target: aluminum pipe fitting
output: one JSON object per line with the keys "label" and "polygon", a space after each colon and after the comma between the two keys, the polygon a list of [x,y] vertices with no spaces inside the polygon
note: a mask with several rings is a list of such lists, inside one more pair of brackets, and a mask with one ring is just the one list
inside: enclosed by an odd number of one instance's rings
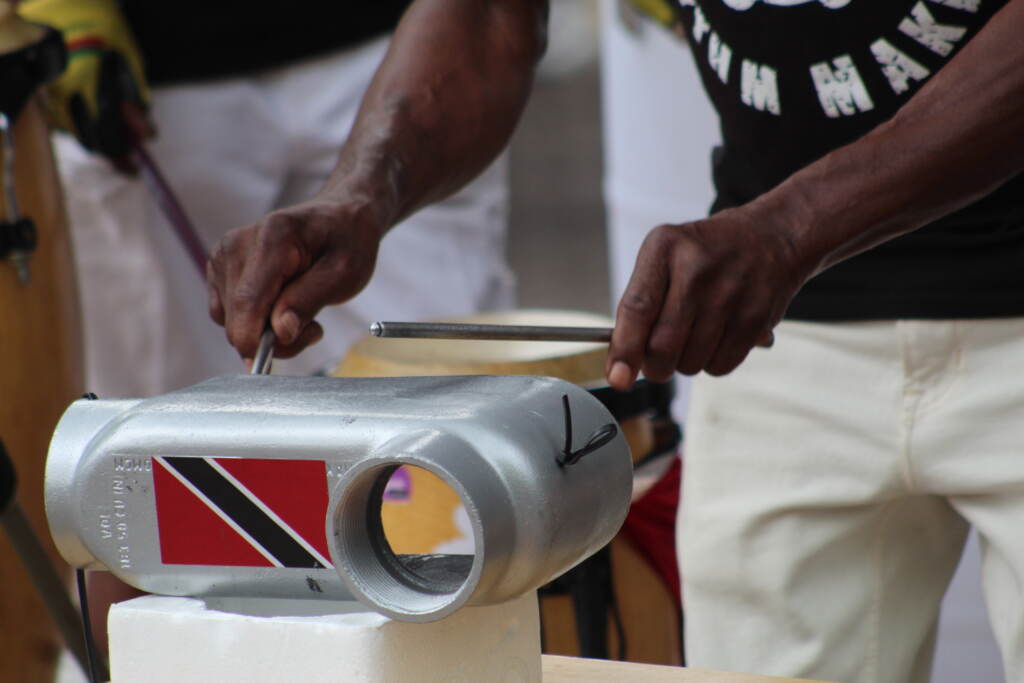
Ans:
{"label": "aluminum pipe fitting", "polygon": [[[409,622],[440,619],[464,605],[499,604],[545,584],[608,543],[624,521],[630,501],[632,465],[627,446],[610,413],[584,389],[554,378],[489,376],[368,379],[308,378],[243,375],[210,380],[190,388],[147,400],[79,400],[66,411],[51,442],[46,475],[46,505],[51,531],[62,556],[74,567],[110,569],[120,579],[145,591],[170,595],[341,600],[354,597],[383,614]],[[395,468],[416,465],[439,477],[458,495],[470,521],[474,555],[398,555],[390,547],[381,518],[382,494]]]}

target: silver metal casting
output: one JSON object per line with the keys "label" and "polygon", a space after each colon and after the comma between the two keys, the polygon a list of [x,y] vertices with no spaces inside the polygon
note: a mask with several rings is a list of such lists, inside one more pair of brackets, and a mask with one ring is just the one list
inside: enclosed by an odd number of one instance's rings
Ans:
{"label": "silver metal casting", "polygon": [[[442,618],[462,606],[500,603],[543,585],[607,544],[623,522],[630,502],[632,463],[621,433],[570,467],[558,464],[566,441],[563,396],[568,396],[577,443],[615,420],[584,388],[553,378],[488,376],[367,379],[242,375],[214,379],[181,391],[146,400],[77,400],[64,415],[51,442],[46,479],[46,506],[52,534],[63,557],[74,567],[107,568],[125,582],[154,593],[189,596],[342,599],[354,596],[381,613],[406,621],[428,621]],[[380,512],[383,489],[395,468],[404,464],[422,467],[444,480],[460,497],[470,521],[476,554],[396,556],[383,533]],[[286,522],[308,513],[323,516],[320,539],[328,557],[317,551],[318,541],[299,527],[292,540],[273,537],[274,524],[238,512],[258,498]],[[300,488],[291,475],[263,481],[265,495],[248,483],[246,472],[272,466],[316,475]],[[230,548],[250,551],[252,565],[225,563]],[[257,542],[248,544],[228,519]]]}

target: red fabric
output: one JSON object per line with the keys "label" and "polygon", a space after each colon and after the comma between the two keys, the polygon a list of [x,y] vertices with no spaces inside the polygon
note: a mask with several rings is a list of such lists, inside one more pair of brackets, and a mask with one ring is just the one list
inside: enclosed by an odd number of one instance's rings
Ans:
{"label": "red fabric", "polygon": [[166,469],[159,459],[153,458],[153,472],[158,531],[161,551],[161,560],[164,564],[260,567],[270,567],[275,566],[207,505]]}
{"label": "red fabric", "polygon": [[677,603],[681,603],[680,577],[677,563],[675,537],[676,516],[679,503],[682,465],[678,456],[662,477],[638,500],[632,504],[622,530],[626,537],[661,577],[667,587],[675,596]]}
{"label": "red fabric", "polygon": [[318,460],[255,459],[251,458],[217,458],[216,462],[235,477],[256,497],[283,520],[286,525],[319,552],[323,558],[330,559],[330,554],[326,537],[326,520],[328,504],[328,491],[325,463]]}

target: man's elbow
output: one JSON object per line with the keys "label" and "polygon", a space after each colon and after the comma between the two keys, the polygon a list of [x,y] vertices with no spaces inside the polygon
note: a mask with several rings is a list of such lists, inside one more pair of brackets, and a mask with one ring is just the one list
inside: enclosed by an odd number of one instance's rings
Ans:
{"label": "man's elbow", "polygon": [[548,0],[491,0],[490,5],[491,16],[501,41],[507,50],[523,60],[535,64],[543,57],[547,46],[549,4]]}

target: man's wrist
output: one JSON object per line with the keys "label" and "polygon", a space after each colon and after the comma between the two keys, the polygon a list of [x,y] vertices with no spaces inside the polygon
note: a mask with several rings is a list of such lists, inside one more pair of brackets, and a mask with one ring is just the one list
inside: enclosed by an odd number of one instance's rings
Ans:
{"label": "man's wrist", "polygon": [[829,235],[823,231],[818,215],[820,210],[813,198],[800,183],[791,178],[771,191],[742,206],[752,223],[779,240],[780,247],[786,254],[789,260],[801,273],[806,280],[830,265],[828,259],[831,249],[828,241]]}
{"label": "man's wrist", "polygon": [[373,235],[378,242],[394,224],[397,212],[392,194],[378,186],[364,184],[340,183],[328,182],[312,200],[317,203],[330,215],[334,217],[338,226],[354,227]]}

